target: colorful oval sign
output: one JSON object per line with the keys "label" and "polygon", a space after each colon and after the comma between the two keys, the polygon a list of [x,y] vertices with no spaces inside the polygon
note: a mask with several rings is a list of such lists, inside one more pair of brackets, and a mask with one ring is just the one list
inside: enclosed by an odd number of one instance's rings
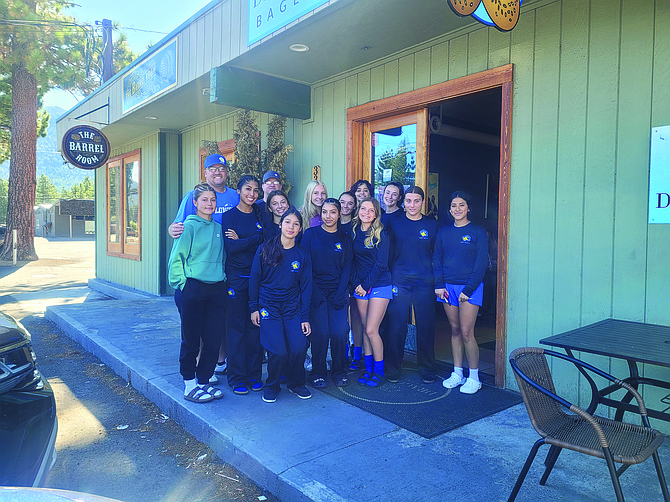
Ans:
{"label": "colorful oval sign", "polygon": [[101,131],[93,127],[86,125],[81,125],[69,129],[65,134],[62,141],[62,152],[67,161],[76,167],[83,169],[96,169],[104,165],[109,157],[110,149],[109,141]]}

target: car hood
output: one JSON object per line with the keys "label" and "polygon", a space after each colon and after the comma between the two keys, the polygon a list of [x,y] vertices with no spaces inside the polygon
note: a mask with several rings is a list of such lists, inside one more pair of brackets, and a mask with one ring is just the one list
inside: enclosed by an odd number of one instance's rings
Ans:
{"label": "car hood", "polygon": [[0,312],[0,352],[11,349],[31,341],[30,335],[24,327],[10,315]]}

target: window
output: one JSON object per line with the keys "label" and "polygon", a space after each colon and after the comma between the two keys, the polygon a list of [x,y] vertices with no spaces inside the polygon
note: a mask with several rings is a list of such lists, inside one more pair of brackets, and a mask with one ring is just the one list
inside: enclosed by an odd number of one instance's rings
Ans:
{"label": "window", "polygon": [[132,152],[112,158],[107,164],[107,255],[137,260],[141,260],[141,154],[139,149]]}

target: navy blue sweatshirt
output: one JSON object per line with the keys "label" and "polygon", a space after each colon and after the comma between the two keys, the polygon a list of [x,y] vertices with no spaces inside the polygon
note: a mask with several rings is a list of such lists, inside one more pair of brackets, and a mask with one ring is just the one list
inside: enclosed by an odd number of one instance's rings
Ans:
{"label": "navy blue sweatshirt", "polygon": [[[233,275],[241,276],[243,277],[248,276],[258,246],[263,242],[263,227],[257,216],[255,211],[248,213],[244,213],[236,207],[224,213],[222,221],[222,227],[224,234],[224,244],[227,255],[226,266],[226,274],[229,278]],[[232,239],[225,236],[225,232],[230,229],[234,230],[240,239]]]}
{"label": "navy blue sweatshirt", "polygon": [[445,283],[457,285],[466,285],[462,292],[469,298],[483,280],[488,261],[488,243],[486,231],[483,227],[470,223],[459,228],[453,225],[443,227],[439,230],[435,244],[433,267],[436,289],[444,288]]}
{"label": "navy blue sweatshirt", "polygon": [[391,213],[384,212],[381,216],[381,221],[384,226],[386,230],[390,221],[405,214],[405,212],[403,208],[399,208],[399,209]]}
{"label": "navy blue sweatshirt", "polygon": [[313,282],[313,289],[317,289],[330,294],[335,293],[337,299],[342,300],[342,305],[346,302],[353,257],[353,244],[351,238],[342,229],[330,234],[320,226],[309,228],[305,232],[300,246],[309,252],[312,264]]}
{"label": "navy blue sweatshirt", "polygon": [[312,267],[309,253],[296,243],[292,248],[284,250],[285,254],[283,259],[274,267],[269,266],[262,260],[262,247],[258,249],[252,264],[249,286],[249,306],[252,313],[259,310],[259,304],[274,305],[299,297],[300,302],[301,322],[309,322],[312,281]]}
{"label": "navy blue sweatshirt", "polygon": [[354,258],[354,270],[352,274],[352,285],[355,287],[360,284],[367,293],[373,287],[379,287],[391,285],[391,276],[388,268],[389,248],[389,239],[388,235],[385,231],[381,231],[380,240],[377,244],[366,247],[364,242],[367,236],[360,226],[356,228],[353,244]]}
{"label": "navy blue sweatshirt", "polygon": [[389,260],[393,283],[400,284],[432,287],[434,282],[433,277],[433,252],[438,229],[438,224],[437,220],[422,215],[421,219],[416,221],[410,220],[403,211],[401,216],[390,218],[387,230],[392,242],[392,255]]}

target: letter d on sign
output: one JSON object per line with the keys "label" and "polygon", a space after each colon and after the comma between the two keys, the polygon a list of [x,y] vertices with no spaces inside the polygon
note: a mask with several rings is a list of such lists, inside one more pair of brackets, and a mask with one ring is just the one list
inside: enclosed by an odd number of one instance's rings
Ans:
{"label": "letter d on sign", "polygon": [[670,205],[670,194],[666,193],[657,193],[658,199],[658,203],[657,208],[661,209],[662,208],[668,208]]}

